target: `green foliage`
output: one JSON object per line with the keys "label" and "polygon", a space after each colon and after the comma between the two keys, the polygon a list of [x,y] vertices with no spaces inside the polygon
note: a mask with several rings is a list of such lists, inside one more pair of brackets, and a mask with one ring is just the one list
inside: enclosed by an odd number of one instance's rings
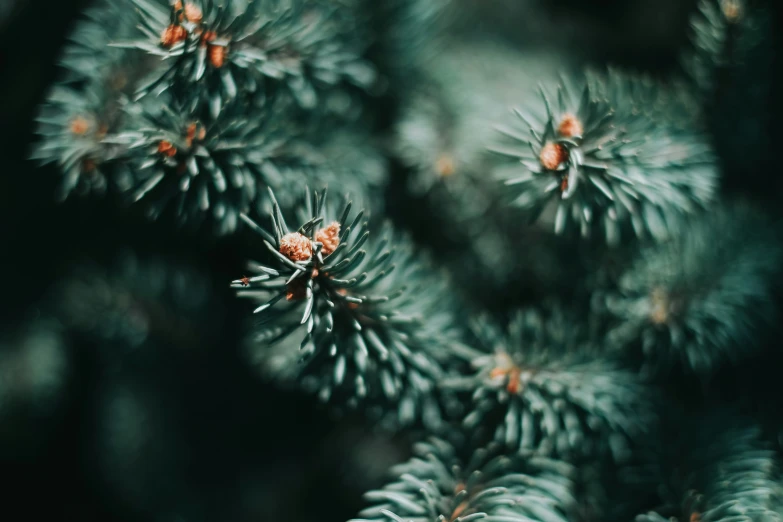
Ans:
{"label": "green foliage", "polygon": [[[427,66],[418,85],[408,90],[392,135],[392,152],[405,169],[406,190],[415,200],[423,202],[431,213],[433,222],[440,223],[437,237],[445,246],[438,246],[439,262],[459,274],[463,282],[459,288],[469,302],[501,306],[498,299],[533,299],[529,286],[533,283],[549,290],[570,285],[570,281],[562,276],[564,262],[570,265],[574,254],[565,251],[570,246],[539,225],[524,226],[517,215],[508,211],[503,201],[503,187],[499,186],[493,174],[509,167],[508,162],[486,151],[497,137],[496,127],[510,112],[510,107],[519,101],[519,92],[534,88],[537,82],[547,78],[555,79],[559,67],[567,67],[569,59],[550,52],[532,51],[526,53],[497,41],[463,37],[446,40],[437,59]],[[518,248],[523,244],[534,244],[535,248]],[[511,286],[510,281],[518,282],[518,286]]]}
{"label": "green foliage", "polygon": [[719,409],[700,415],[685,424],[683,432],[673,447],[663,450],[660,461],[665,487],[660,490],[671,492],[664,500],[665,505],[656,512],[638,516],[636,522],[660,522],[666,519],[660,514],[673,515],[671,520],[711,522],[775,522],[783,519],[780,510],[783,498],[779,465],[776,455],[764,439],[761,430],[753,420],[726,409]]}
{"label": "green foliage", "polygon": [[[777,221],[747,206],[719,202],[726,171],[750,172],[773,156],[766,109],[771,90],[770,21],[740,0],[701,0],[693,21],[692,48],[682,53],[683,75],[661,80],[621,71],[574,73],[570,60],[545,50],[526,52],[478,32],[450,34],[446,23],[465,6],[449,0],[102,0],[77,23],[60,58],[62,74],[41,105],[33,158],[61,171],[61,195],[108,193],[147,210],[149,217],[228,236],[243,224],[259,235],[257,257],[231,286],[255,307],[247,342],[250,357],[274,383],[303,389],[337,410],[359,409],[375,425],[393,429],[414,427],[443,437],[414,445],[414,458],[392,469],[394,481],[365,495],[370,504],[355,521],[505,522],[615,520],[655,507],[637,522],[780,521],[783,502],[780,461],[757,424],[767,411],[745,418],[718,406],[682,419],[660,397],[691,400],[684,392],[702,385],[698,401],[732,382],[717,370],[748,372],[777,332],[782,251]],[[183,363],[167,346],[192,352],[224,339],[226,323],[206,277],[170,260],[143,259],[131,253],[109,268],[89,265],[63,278],[50,303],[63,328],[84,344],[105,348],[94,361],[112,370],[99,378],[97,459],[100,472],[129,503],[153,510],[179,494],[189,512],[160,515],[191,519],[202,505],[183,501],[191,485],[176,464],[190,449],[177,446],[184,429],[160,391],[181,384],[163,370],[148,383],[131,371],[161,357]],[[68,368],[58,330],[45,324],[36,335],[0,338],[0,422],[16,422],[22,407],[39,414],[32,400],[55,406]],[[519,291],[524,284],[573,303],[573,310],[546,306],[516,310],[520,303],[538,302],[541,295]],[[418,245],[383,220],[382,207],[415,226]],[[441,256],[450,278],[430,266],[430,253]],[[353,202],[327,197],[326,189],[351,195]],[[601,242],[571,241],[559,236],[600,237]],[[751,385],[743,375],[734,386],[744,394]],[[778,419],[764,419],[781,439]],[[389,183],[388,173],[399,165],[401,177]],[[665,382],[670,370],[687,378]],[[476,310],[471,332],[462,324]],[[618,268],[641,245],[634,262]],[[432,60],[442,42],[450,48]],[[507,328],[494,326],[510,314]]]}
{"label": "green foliage", "polygon": [[64,85],[54,87],[49,93],[39,112],[37,133],[42,137],[30,156],[44,165],[55,163],[62,173],[63,178],[59,191],[59,198],[63,199],[73,192],[80,194],[93,193],[104,194],[112,184],[123,187],[133,184],[129,172],[115,173],[108,164],[122,152],[118,146],[106,143],[104,139],[109,131],[118,131],[124,125],[124,115],[111,91],[107,92],[98,85],[92,84],[82,92]]}
{"label": "green foliage", "polygon": [[526,522],[532,520],[545,520],[549,522],[563,522],[569,520],[574,508],[573,483],[574,469],[567,463],[534,455],[516,456],[503,455],[497,447],[476,450],[467,463],[461,464],[454,448],[443,440],[431,439],[414,446],[414,458],[391,469],[391,474],[398,478],[380,490],[368,492],[364,497],[374,505],[361,511],[355,522],[392,520],[396,522],[411,521],[465,522],[481,519],[491,522]]}
{"label": "green foliage", "polygon": [[59,63],[64,69],[64,77],[62,81],[69,84],[93,80],[106,74],[107,70],[119,72],[138,61],[123,49],[109,47],[115,39],[130,37],[134,30],[133,25],[127,23],[128,13],[132,8],[131,0],[115,0],[111,2],[98,2],[86,9],[74,28],[68,36],[68,43],[63,50]]}
{"label": "green foliage", "polygon": [[692,34],[692,46],[681,58],[683,69],[689,75],[696,86],[706,92],[711,91],[714,86],[716,69],[726,65],[729,58],[727,45],[732,28],[740,19],[744,13],[744,0],[699,0],[697,12],[692,16],[691,22]]}
{"label": "green foliage", "polygon": [[[162,0],[133,0],[140,16],[140,28],[144,38],[117,45],[135,48],[160,57],[160,64],[142,88],[140,93],[158,93],[173,88],[177,94],[209,105],[212,117],[216,118],[224,105],[239,95],[245,98],[265,93],[268,81],[273,86],[281,82],[304,108],[314,108],[318,102],[318,89],[337,86],[344,81],[368,89],[376,79],[371,66],[362,60],[358,42],[343,41],[346,35],[338,32],[331,20],[323,18],[326,12],[300,0],[240,2],[236,0],[220,5],[212,0],[183,4],[198,9],[199,17],[191,20],[186,14],[182,4],[172,6]],[[173,27],[185,30],[171,45],[164,42],[166,31]]]}
{"label": "green foliage", "polygon": [[776,104],[775,79],[777,49],[780,45],[774,20],[778,17],[773,3],[742,0],[701,0],[691,19],[693,30],[690,46],[682,54],[681,60],[685,75],[690,79],[706,110],[716,149],[720,152],[726,179],[733,182],[732,191],[754,189],[769,191],[769,180],[762,173],[775,166],[775,160],[767,153],[776,146],[778,130],[775,111],[770,108]]}
{"label": "green foliage", "polygon": [[[31,156],[44,164],[55,164],[64,174],[60,189],[62,199],[72,193],[119,193],[128,204],[139,201],[150,217],[166,216],[181,225],[226,235],[236,229],[239,213],[270,209],[267,186],[286,196],[305,182],[315,187],[336,186],[377,200],[377,190],[385,180],[387,165],[379,157],[378,146],[363,135],[368,131],[359,124],[332,132],[336,116],[359,121],[362,110],[354,87],[369,88],[375,80],[372,66],[362,57],[364,42],[349,30],[348,19],[359,15],[347,5],[293,1],[275,2],[264,0],[171,4],[158,0],[128,0],[129,4],[104,2],[92,8],[76,27],[60,61],[66,72],[41,106],[38,130],[40,138]],[[141,22],[136,30],[126,14],[132,5]],[[142,31],[144,39],[128,40],[135,31]]]}
{"label": "green foliage", "polygon": [[[585,237],[597,234],[604,236],[608,243],[616,245],[629,230],[637,236],[661,240],[668,236],[677,219],[703,208],[713,200],[717,187],[716,165],[705,134],[698,128],[686,128],[670,123],[664,118],[640,118],[636,100],[626,95],[630,82],[594,76],[589,80],[573,81],[564,77],[554,90],[542,90],[540,102],[516,110],[516,121],[502,128],[508,142],[492,148],[494,151],[518,161],[521,165],[504,179],[514,205],[523,209],[535,220],[550,205],[556,206],[554,229],[558,234],[575,228]],[[622,86],[624,92],[613,92]]]}
{"label": "green foliage", "polygon": [[473,395],[472,411],[464,419],[464,429],[471,431],[483,429],[494,433],[494,439],[513,452],[535,451],[539,454],[569,459],[586,456],[612,456],[618,463],[627,460],[633,440],[645,436],[655,419],[654,392],[642,384],[632,372],[623,369],[598,349],[581,323],[558,308],[547,311],[527,310],[516,315],[505,332],[501,332],[485,320],[476,325],[478,349],[471,362],[475,372],[473,376],[456,381],[455,385],[471,391]]}
{"label": "green foliage", "polygon": [[[774,14],[762,3],[744,0],[699,0],[696,12],[691,17],[691,45],[682,53],[681,62],[685,74],[689,76],[695,87],[703,92],[708,100],[720,86],[721,81],[727,79],[721,76],[726,70],[743,66],[756,48],[770,46],[769,19]],[[765,83],[769,80],[760,70],[757,79]]]}
{"label": "green foliage", "polygon": [[266,104],[256,107],[266,115],[259,120],[249,118],[245,110],[235,107],[222,111],[218,119],[211,121],[198,111],[191,112],[175,105],[141,112],[130,131],[114,136],[111,141],[124,146],[128,160],[135,177],[131,196],[134,202],[144,198],[150,201],[149,212],[154,218],[166,210],[175,210],[182,224],[195,224],[211,215],[221,232],[230,232],[236,228],[240,213],[248,210],[260,190],[269,186],[297,186],[306,172],[296,169],[301,162],[295,143],[298,130],[285,122],[289,114],[286,105],[267,99]]}
{"label": "green foliage", "polygon": [[367,14],[368,25],[371,29],[370,36],[370,54],[377,66],[385,87],[393,97],[405,89],[416,84],[421,72],[427,68],[436,57],[435,51],[441,43],[441,36],[448,29],[451,10],[458,3],[451,0],[354,0]]}
{"label": "green foliage", "polygon": [[396,124],[394,135],[394,151],[404,164],[413,171],[409,188],[413,194],[423,194],[443,184],[458,199],[463,221],[467,222],[485,211],[484,207],[473,208],[470,197],[479,189],[485,191],[497,188],[487,180],[486,171],[497,167],[497,159],[485,151],[496,137],[496,125],[509,114],[511,106],[518,102],[519,91],[532,89],[544,78],[556,79],[557,65],[564,67],[561,57],[548,53],[526,54],[496,42],[486,42],[476,39],[449,41],[448,46],[423,72],[424,78],[403,101],[403,110]]}
{"label": "green foliage", "polygon": [[396,422],[407,424],[419,419],[433,429],[443,421],[435,390],[447,372],[457,335],[456,323],[445,280],[429,269],[415,254],[412,247],[386,227],[378,239],[372,238],[363,210],[353,214],[350,201],[336,213],[323,192],[314,192],[295,215],[296,228],[289,228],[278,205],[273,207],[271,234],[243,215],[245,222],[259,233],[272,256],[271,263],[249,265],[254,276],[233,281],[240,294],[260,303],[255,311],[261,319],[255,333],[258,349],[262,350],[293,335],[300,339],[303,358],[298,377],[304,386],[316,392],[322,400],[333,399],[350,407],[381,402],[396,405]]}
{"label": "green foliage", "polygon": [[149,62],[130,56],[126,50],[107,47],[111,39],[128,32],[126,20],[129,4],[124,0],[116,2],[102,2],[88,9],[71,34],[69,43],[64,49],[60,62],[64,69],[62,78],[50,88],[38,110],[36,131],[40,139],[34,146],[30,157],[42,164],[55,164],[62,174],[62,181],[58,190],[58,198],[63,199],[70,195],[103,194],[110,190],[125,190],[133,183],[132,175],[127,169],[115,167],[113,163],[122,151],[117,145],[106,142],[106,138],[127,128],[127,118],[124,110],[140,79],[150,68]]}
{"label": "green foliage", "polygon": [[[665,372],[677,366],[702,375],[709,374],[722,364],[739,362],[757,351],[778,321],[775,284],[779,277],[782,252],[776,225],[747,205],[733,204],[718,207],[698,219],[680,225],[681,234],[666,243],[644,249],[620,279],[617,291],[603,299],[615,322],[609,337],[611,343],[643,356],[647,373]],[[601,297],[596,295],[600,310]]]}

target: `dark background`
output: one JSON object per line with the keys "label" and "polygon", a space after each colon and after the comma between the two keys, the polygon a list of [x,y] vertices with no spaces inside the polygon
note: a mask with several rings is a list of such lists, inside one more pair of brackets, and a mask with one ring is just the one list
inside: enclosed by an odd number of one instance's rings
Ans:
{"label": "dark background", "polygon": [[[207,282],[212,300],[210,322],[187,316],[183,330],[201,342],[186,352],[174,343],[148,344],[133,350],[63,333],[68,365],[62,377],[59,402],[49,415],[38,416],[23,406],[0,411],[0,469],[6,485],[0,490],[0,520],[216,520],[341,521],[357,514],[362,491],[381,484],[388,465],[404,459],[408,451],[405,433],[394,437],[372,433],[358,416],[336,420],[310,397],[266,385],[242,359],[240,347],[245,309],[234,299],[226,283],[241,273],[245,254],[242,234],[229,239],[211,240],[148,223],[101,200],[74,198],[60,205],[52,199],[58,177],[53,168],[41,168],[28,161],[36,106],[57,75],[56,59],[75,18],[88,1],[23,0],[4,10],[0,27],[0,330],[7,339],[15,339],[20,326],[44,315],[55,285],[89,259],[109,267],[119,249],[128,245],[137,252],[167,255],[176,271],[179,262]],[[476,30],[526,45],[553,45],[593,63],[611,62],[654,72],[664,72],[673,66],[677,52],[687,40],[687,18],[695,4],[690,0],[560,0],[521,2],[494,0],[458,0],[481,16],[471,18]],[[782,175],[772,149],[767,156],[752,158],[753,176],[729,175],[726,190],[744,190],[777,199]],[[428,232],[401,212],[403,193],[391,190],[388,207],[393,218],[425,240]],[[770,142],[782,137],[780,96],[768,99]],[[114,430],[122,430],[122,421],[143,432],[143,444],[128,448]],[[128,420],[107,418],[108,412],[130,403]],[[779,57],[775,57],[774,93],[780,92]],[[135,422],[132,412],[141,409],[144,423]],[[380,106],[378,110],[393,112],[394,107]]]}

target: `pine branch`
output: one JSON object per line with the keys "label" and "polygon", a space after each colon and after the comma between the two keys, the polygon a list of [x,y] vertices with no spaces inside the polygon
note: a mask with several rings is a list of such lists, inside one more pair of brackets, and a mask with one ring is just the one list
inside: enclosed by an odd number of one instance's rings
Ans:
{"label": "pine branch", "polygon": [[[617,244],[629,230],[638,237],[667,238],[676,219],[706,207],[714,199],[718,180],[714,159],[705,134],[698,128],[669,124],[664,118],[654,119],[640,117],[634,97],[609,90],[620,86],[627,91],[629,82],[594,77],[591,81],[572,81],[564,78],[554,91],[542,90],[540,102],[516,111],[517,122],[501,129],[508,143],[494,147],[493,151],[522,163],[512,174],[503,174],[510,195],[515,198],[512,204],[523,209],[535,220],[550,204],[556,207],[554,230],[559,234],[577,228],[583,237],[600,234],[611,244]],[[604,88],[596,89],[595,84],[605,82]]]}
{"label": "pine branch", "polygon": [[697,11],[691,18],[691,45],[683,54],[681,58],[682,67],[698,89],[705,93],[711,92],[715,89],[719,70],[728,66],[734,61],[733,54],[733,48],[739,27],[746,23],[746,0],[699,0]]}
{"label": "pine branch", "polygon": [[117,145],[105,143],[104,139],[109,132],[117,132],[124,127],[124,115],[119,102],[120,94],[96,82],[88,85],[86,89],[79,91],[64,85],[55,85],[38,111],[36,131],[40,139],[35,143],[30,157],[41,165],[54,164],[59,168],[62,178],[58,191],[58,199],[63,200],[71,194],[104,194],[118,182],[122,184],[122,176],[117,180],[112,173],[110,162],[118,156],[120,149]]}
{"label": "pine branch", "polygon": [[414,457],[407,462],[392,468],[391,474],[399,478],[382,489],[368,492],[364,497],[374,505],[361,511],[353,522],[384,521],[382,520],[421,522],[429,521],[460,522],[483,519],[489,522],[528,522],[532,520],[545,520],[549,522],[565,522],[574,508],[572,478],[576,471],[566,463],[537,456],[505,456],[495,447],[476,450],[469,462],[462,466],[453,447],[437,438],[415,445]]}
{"label": "pine branch", "polygon": [[453,344],[458,343],[458,331],[445,281],[415,257],[412,247],[385,227],[379,240],[371,236],[363,209],[353,214],[350,201],[340,211],[334,211],[324,192],[315,192],[296,216],[290,229],[278,205],[272,209],[272,229],[263,229],[244,216],[245,222],[258,232],[272,256],[271,263],[250,265],[254,275],[232,282],[239,292],[260,304],[255,311],[262,318],[255,333],[259,349],[264,350],[290,336],[300,340],[303,359],[297,378],[324,401],[332,399],[349,407],[384,404],[396,408],[395,422],[404,425],[420,419],[433,430],[441,424],[443,414],[438,403],[436,389],[453,361]]}
{"label": "pine branch", "polygon": [[[720,409],[701,415],[685,425],[678,444],[666,451],[664,473],[675,478],[673,485],[679,498],[670,499],[662,511],[667,514],[676,513],[683,522],[696,520],[702,522],[747,522],[756,521],[773,522],[782,520],[780,509],[783,504],[783,489],[778,458],[761,436],[761,431],[754,420],[737,415],[732,410]],[[659,522],[666,519],[656,511],[636,518],[637,522]],[[674,516],[668,520],[679,520]]]}
{"label": "pine branch", "polygon": [[464,428],[471,431],[481,428],[494,432],[494,439],[511,451],[535,451],[539,454],[569,459],[585,456],[594,457],[607,455],[622,463],[629,457],[632,444],[650,430],[656,418],[654,394],[631,372],[622,369],[592,344],[587,331],[560,309],[556,308],[547,313],[530,310],[517,314],[506,332],[501,332],[489,324],[477,325],[476,330],[481,349],[471,362],[477,373],[454,384],[473,392],[472,410],[464,419]]}
{"label": "pine branch", "polygon": [[[449,39],[445,50],[425,70],[418,86],[408,90],[392,138],[392,152],[406,168],[407,192],[426,216],[418,219],[439,224],[436,239],[441,242],[439,261],[460,275],[464,283],[459,289],[467,296],[466,301],[482,306],[501,309],[505,306],[515,306],[535,300],[541,288],[550,293],[556,288],[570,291],[574,281],[562,275],[576,272],[573,267],[575,245],[562,241],[542,225],[525,226],[516,214],[508,212],[503,198],[505,187],[499,186],[492,172],[517,168],[486,150],[495,141],[497,122],[505,118],[521,92],[545,78],[556,79],[560,67],[568,68],[569,58],[549,52],[533,51],[524,52],[498,42],[475,38],[456,38]],[[535,244],[535,249],[518,249],[519,244]]]}
{"label": "pine branch", "polygon": [[88,9],[69,36],[70,41],[63,51],[60,63],[64,70],[60,78],[49,90],[36,115],[38,141],[34,143],[30,157],[42,164],[57,164],[63,178],[58,191],[58,199],[62,200],[71,195],[102,194],[110,190],[121,190],[128,182],[129,172],[115,173],[109,164],[121,152],[116,145],[103,141],[108,136],[126,129],[127,119],[124,110],[141,77],[150,70],[150,61],[135,59],[127,50],[107,47],[111,39],[128,32],[128,24],[124,22],[129,5],[126,0],[114,2],[102,2]]}
{"label": "pine branch", "polygon": [[620,280],[618,291],[606,297],[604,302],[615,322],[609,341],[643,356],[645,373],[659,374],[678,366],[704,376],[713,372],[722,364],[736,363],[758,352],[766,336],[775,329],[778,318],[775,294],[782,252],[774,224],[747,205],[736,204],[719,207],[695,221],[682,224],[681,235],[664,244],[643,250]]}
{"label": "pine branch", "polygon": [[121,79],[126,83],[131,83],[143,74],[143,70],[148,71],[149,63],[144,63],[144,67],[138,72],[133,70],[133,66],[140,66],[145,60],[138,60],[124,49],[110,47],[111,42],[117,39],[130,38],[135,30],[132,24],[128,23],[128,14],[133,8],[130,0],[99,0],[86,9],[68,36],[68,42],[63,49],[59,64],[65,69],[63,77],[60,81],[69,85],[81,82],[91,82],[107,75],[107,71],[113,71],[113,76],[125,76]]}
{"label": "pine branch", "polygon": [[288,89],[303,108],[314,108],[318,100],[318,90],[346,83],[368,88],[375,82],[375,73],[372,67],[361,58],[357,42],[344,41],[345,35],[336,31],[331,20],[322,18],[325,12],[299,0],[257,0],[247,3],[232,0],[224,5],[211,0],[170,4],[161,0],[133,0],[136,6],[142,34],[135,40],[116,42],[119,46],[133,48],[160,57],[159,67],[140,90],[138,94],[157,93],[173,88],[178,98],[196,100],[207,105],[213,118],[217,117],[224,105],[240,95],[244,97],[263,96],[267,86],[281,84]]}
{"label": "pine branch", "polygon": [[422,73],[436,58],[443,42],[441,38],[448,30],[452,16],[452,9],[459,7],[451,0],[355,0],[361,9],[366,10],[371,39],[370,54],[380,73],[386,87],[393,97],[416,83]]}
{"label": "pine branch", "polygon": [[[485,190],[495,185],[488,182],[486,171],[495,167],[498,161],[485,150],[495,141],[497,123],[507,116],[511,108],[518,100],[519,92],[534,88],[543,78],[556,79],[560,67],[567,67],[567,58],[548,53],[525,53],[497,42],[487,42],[475,39],[449,41],[447,49],[423,71],[424,79],[405,96],[394,134],[393,150],[405,165],[413,170],[409,190],[417,195],[426,193],[442,184],[453,192],[467,192],[472,195],[475,191],[462,187],[469,182]],[[484,212],[485,208],[474,209],[469,195],[459,201],[460,213],[466,222]]]}
{"label": "pine branch", "polygon": [[266,104],[258,108],[266,113],[263,119],[253,118],[237,106],[223,110],[217,120],[212,121],[201,111],[188,109],[173,103],[154,109],[134,110],[138,113],[128,131],[110,137],[107,141],[121,145],[126,152],[122,160],[133,173],[133,182],[126,187],[132,201],[145,201],[150,217],[157,218],[164,212],[174,213],[178,223],[193,226],[209,220],[220,234],[230,232],[236,228],[240,214],[248,211],[251,205],[266,194],[265,187],[296,187],[308,170],[298,168],[305,144],[296,141],[301,130],[290,124],[290,106],[275,100],[268,100]]}

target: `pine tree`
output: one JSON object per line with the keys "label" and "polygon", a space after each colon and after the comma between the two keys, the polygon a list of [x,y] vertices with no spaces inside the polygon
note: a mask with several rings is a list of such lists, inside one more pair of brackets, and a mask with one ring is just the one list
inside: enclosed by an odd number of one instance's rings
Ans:
{"label": "pine tree", "polygon": [[[173,521],[282,519],[416,522],[773,521],[783,520],[783,426],[778,385],[783,250],[775,144],[780,107],[776,97],[774,3],[761,0],[700,0],[678,10],[659,6],[681,33],[675,55],[656,68],[632,52],[598,54],[578,24],[630,32],[636,2],[613,2],[606,8],[569,2],[430,0],[92,0],[68,27],[52,76],[26,123],[34,128],[13,171],[3,175],[9,282],[0,335],[0,455],[27,488],[53,454],[79,469],[73,482],[103,516]],[[65,518],[88,517],[69,508]]]}

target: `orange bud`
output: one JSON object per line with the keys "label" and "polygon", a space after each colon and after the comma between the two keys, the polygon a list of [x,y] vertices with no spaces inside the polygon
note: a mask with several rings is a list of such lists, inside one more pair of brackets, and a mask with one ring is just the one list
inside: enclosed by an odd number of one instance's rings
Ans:
{"label": "orange bud", "polygon": [[568,151],[563,145],[556,143],[547,143],[542,149],[539,158],[542,166],[548,170],[556,170],[561,164],[567,160],[569,156]]}

